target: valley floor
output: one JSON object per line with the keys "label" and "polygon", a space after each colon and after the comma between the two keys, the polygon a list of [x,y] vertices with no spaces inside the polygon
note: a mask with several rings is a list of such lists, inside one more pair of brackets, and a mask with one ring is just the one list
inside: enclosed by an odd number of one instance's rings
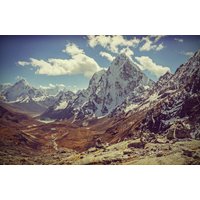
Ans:
{"label": "valley floor", "polygon": [[117,143],[109,146],[105,146],[101,148],[91,147],[87,151],[79,152],[71,150],[65,148],[59,149],[56,148],[54,152],[40,152],[27,154],[20,151],[9,149],[1,149],[0,154],[0,164],[25,164],[30,165],[39,164],[50,165],[48,164],[59,165],[91,165],[95,164],[97,165],[106,164],[117,165],[121,164],[126,165],[185,165],[183,164],[191,165],[200,164],[200,140],[190,140],[168,141],[163,137],[159,137],[156,143],[148,143],[142,148],[131,148],[132,144],[138,143],[138,140],[128,140]]}
{"label": "valley floor", "polygon": [[122,121],[117,119],[114,121],[108,118],[93,121],[89,126],[81,126],[64,120],[45,123],[24,115],[13,113],[4,109],[5,114],[1,117],[0,124],[0,165],[47,165],[51,164],[56,165],[142,165],[177,165],[200,164],[200,140],[188,138],[186,134],[181,134],[182,139],[178,139],[174,133],[172,138],[164,134],[157,134],[137,132],[136,127],[140,121],[140,116],[138,113],[137,118],[133,117],[128,118]]}

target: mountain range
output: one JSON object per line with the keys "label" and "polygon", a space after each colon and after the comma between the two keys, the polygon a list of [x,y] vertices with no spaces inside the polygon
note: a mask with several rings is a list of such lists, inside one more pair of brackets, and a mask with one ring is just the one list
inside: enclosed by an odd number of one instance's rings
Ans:
{"label": "mountain range", "polygon": [[[42,87],[36,88],[30,85],[25,79],[21,79],[14,84],[4,84],[0,85],[1,91],[1,100],[4,102],[8,103],[13,106],[22,110],[29,113],[29,114],[33,113],[34,115],[38,115],[45,111],[46,111],[46,109],[53,105],[65,92],[68,92],[65,86],[57,86],[49,88],[47,87]],[[73,94],[73,91],[69,93]]]}
{"label": "mountain range", "polygon": [[[128,139],[127,153],[131,148],[142,149],[142,152],[149,156],[145,149],[145,145],[150,144],[157,144],[170,145],[178,141],[200,140],[200,49],[184,64],[180,65],[174,74],[168,71],[155,82],[146,76],[143,72],[129,57],[124,54],[119,54],[112,62],[107,70],[103,70],[94,74],[90,80],[87,89],[81,90],[75,93],[64,89],[57,92],[52,95],[39,88],[32,87],[27,81],[23,79],[12,85],[4,85],[0,86],[1,92],[1,104],[0,110],[2,125],[9,132],[5,127],[8,120],[12,124],[18,122],[16,118],[20,117],[24,123],[31,124],[33,119],[35,125],[28,128],[23,125],[19,125],[23,131],[23,137],[25,137],[29,144],[37,144],[43,151],[50,152],[65,148],[75,151],[84,152],[89,156],[91,152],[87,152],[93,147],[101,149],[103,144],[105,151],[109,151],[110,145],[124,144]],[[26,113],[32,113],[37,114],[37,118],[32,118],[19,114],[15,113],[20,111]],[[47,124],[43,124],[35,119],[48,120],[55,120],[55,122]]]}

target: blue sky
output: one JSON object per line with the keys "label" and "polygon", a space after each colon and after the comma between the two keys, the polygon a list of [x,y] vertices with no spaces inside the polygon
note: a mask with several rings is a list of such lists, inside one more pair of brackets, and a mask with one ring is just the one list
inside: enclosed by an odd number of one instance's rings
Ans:
{"label": "blue sky", "polygon": [[177,68],[183,63],[185,63],[192,54],[200,48],[200,36],[114,36],[32,36],[0,36],[0,83],[14,83],[18,79],[22,77],[26,79],[31,84],[36,87],[43,86],[47,86],[50,84],[63,84],[70,88],[82,89],[88,86],[89,80],[93,73],[104,68],[108,68],[113,58],[123,51],[152,79],[157,80],[162,74],[168,70],[174,73]]}

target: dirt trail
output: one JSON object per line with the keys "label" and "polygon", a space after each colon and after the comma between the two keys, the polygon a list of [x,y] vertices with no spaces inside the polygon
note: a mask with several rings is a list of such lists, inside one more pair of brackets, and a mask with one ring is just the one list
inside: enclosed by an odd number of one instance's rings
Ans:
{"label": "dirt trail", "polygon": [[53,147],[57,152],[58,150],[58,146],[56,142],[56,138],[57,140],[56,135],[52,134],[51,137]]}

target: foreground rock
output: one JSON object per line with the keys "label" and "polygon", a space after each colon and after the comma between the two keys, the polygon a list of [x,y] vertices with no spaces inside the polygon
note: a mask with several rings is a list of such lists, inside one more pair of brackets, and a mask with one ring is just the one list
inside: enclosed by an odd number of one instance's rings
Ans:
{"label": "foreground rock", "polygon": [[141,138],[140,140],[137,140],[129,144],[128,143],[128,148],[140,148],[144,149],[146,143],[145,139]]}

